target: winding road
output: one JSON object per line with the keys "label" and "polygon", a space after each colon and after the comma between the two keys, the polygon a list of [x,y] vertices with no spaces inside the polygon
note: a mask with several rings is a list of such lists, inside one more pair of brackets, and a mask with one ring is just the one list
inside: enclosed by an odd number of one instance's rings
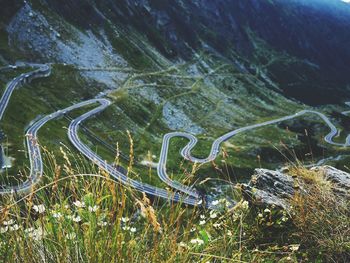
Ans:
{"label": "winding road", "polygon": [[[31,125],[26,133],[26,141],[30,162],[30,173],[29,177],[26,181],[19,185],[11,187],[0,187],[0,194],[29,192],[32,188],[40,179],[43,174],[43,163],[41,155],[40,146],[38,143],[37,133],[40,128],[49,121],[57,118],[73,110],[90,105],[99,104],[99,106],[72,120],[68,129],[68,137],[74,147],[88,159],[107,172],[115,179],[127,186],[156,197],[160,197],[173,202],[181,202],[189,205],[196,206],[203,205],[210,209],[215,209],[216,205],[213,204],[192,187],[184,185],[171,179],[167,174],[166,167],[169,145],[170,140],[175,137],[183,137],[189,140],[188,144],[181,150],[181,155],[186,159],[192,162],[199,163],[207,163],[215,160],[220,151],[220,145],[234,136],[240,133],[300,117],[306,114],[310,114],[315,115],[323,120],[330,129],[330,132],[323,138],[326,142],[335,146],[346,147],[350,146],[350,134],[346,138],[345,143],[338,143],[333,141],[334,137],[338,134],[338,130],[326,116],[320,112],[309,110],[304,110],[292,115],[240,128],[232,131],[218,138],[213,142],[210,153],[207,158],[200,159],[191,155],[191,152],[197,143],[197,138],[191,134],[180,132],[175,132],[169,133],[164,136],[159,160],[157,168],[158,175],[162,181],[176,190],[173,192],[131,179],[125,174],[118,170],[113,166],[109,164],[83,143],[78,136],[79,129],[82,122],[106,109],[112,103],[108,99],[102,98],[97,98],[78,103],[64,109],[55,112],[40,119]],[[29,81],[34,78],[50,76],[51,70],[49,65],[27,64],[33,67],[38,67],[38,69],[21,75],[13,80],[8,84],[4,93],[0,100],[0,121],[4,113],[14,89],[24,82]],[[350,113],[350,110],[342,113],[345,114]],[[346,104],[350,106],[350,102]]]}

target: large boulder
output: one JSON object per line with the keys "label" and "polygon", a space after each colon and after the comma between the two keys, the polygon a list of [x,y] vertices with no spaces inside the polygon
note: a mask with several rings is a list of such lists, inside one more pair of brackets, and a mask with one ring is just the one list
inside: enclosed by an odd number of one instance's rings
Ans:
{"label": "large boulder", "polygon": [[[307,183],[303,177],[287,175],[289,174],[286,172],[274,171],[266,169],[256,169],[253,176],[248,184],[242,184],[241,186],[243,197],[258,206],[275,206],[289,211],[290,203],[290,199],[294,196],[296,192],[303,194],[307,194],[307,192],[303,186]],[[312,172],[316,172],[318,176],[329,183],[333,192],[341,197],[350,198],[350,174],[330,166],[321,166],[319,167],[314,167],[309,170]]]}

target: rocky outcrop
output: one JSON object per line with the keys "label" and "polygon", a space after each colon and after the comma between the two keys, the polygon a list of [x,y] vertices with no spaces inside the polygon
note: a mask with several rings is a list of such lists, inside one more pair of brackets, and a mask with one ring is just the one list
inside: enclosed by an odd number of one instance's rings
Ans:
{"label": "rocky outcrop", "polygon": [[[307,181],[301,177],[289,175],[286,173],[264,169],[256,169],[251,181],[247,184],[242,184],[241,187],[244,198],[258,206],[275,206],[287,210],[290,208],[289,201],[296,193],[307,194],[307,190],[305,190],[303,186]],[[317,176],[329,183],[333,192],[341,198],[350,198],[350,174],[330,166],[311,167],[310,172],[316,172]]]}
{"label": "rocky outcrop", "polygon": [[320,172],[325,179],[330,182],[331,182],[333,191],[337,193],[339,195],[346,196],[350,197],[350,174],[330,166],[323,166],[319,167],[315,167],[310,170],[312,170],[318,172]]}

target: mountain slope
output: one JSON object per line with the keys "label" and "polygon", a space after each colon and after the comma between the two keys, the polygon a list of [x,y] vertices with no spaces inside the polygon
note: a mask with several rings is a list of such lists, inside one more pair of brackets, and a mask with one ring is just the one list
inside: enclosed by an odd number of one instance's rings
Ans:
{"label": "mountain slope", "polygon": [[[258,67],[265,64],[269,57],[263,57],[251,34],[266,42],[269,48],[290,55],[306,62],[293,65],[282,72],[274,67],[283,66],[283,63],[268,68],[267,72],[281,87],[288,95],[309,103],[337,102],[348,93],[346,87],[350,80],[347,72],[350,59],[350,50],[349,46],[350,36],[350,9],[348,5],[336,0],[327,1],[321,0],[305,1],[261,1],[257,0],[239,1],[216,0],[190,1],[107,1],[66,1],[46,0],[44,5],[77,26],[87,29],[103,28],[110,23],[128,28],[132,27],[145,36],[162,54],[171,59],[186,58],[193,56],[193,52],[209,47],[233,62],[239,57]],[[312,99],[312,92],[316,90],[322,93],[324,99]],[[289,71],[296,71],[295,75],[288,78]],[[289,79],[296,79],[301,82],[296,84]],[[83,19],[89,16],[89,20]]]}
{"label": "mountain slope", "polygon": [[[122,152],[129,152],[128,136],[125,131],[130,130],[134,138],[135,153],[140,162],[149,161],[149,156],[158,155],[162,137],[168,131],[181,130],[200,135],[201,142],[195,153],[205,157],[214,138],[236,128],[293,113],[308,106],[303,104],[341,103],[349,98],[349,77],[346,70],[348,64],[349,16],[344,3],[340,6],[334,1],[327,1],[336,5],[327,12],[324,6],[332,7],[324,1],[316,0],[306,7],[304,3],[295,1],[231,1],[225,0],[179,1],[139,1],[33,0],[25,3],[18,1],[3,1],[6,8],[1,10],[1,53],[2,65],[18,59],[54,63],[53,77],[40,81],[42,93],[35,92],[35,85],[26,86],[26,98],[37,98],[40,103],[32,108],[31,116],[73,104],[86,97],[109,96],[116,103],[97,119],[91,120],[88,125],[101,141],[97,142],[85,134],[87,143],[93,144],[115,145],[117,141]],[[224,146],[231,157],[229,164],[243,173],[259,165],[274,167],[285,160],[280,151],[286,151],[280,140],[296,151],[297,157],[309,160],[305,153],[309,151],[308,140],[305,136],[304,128],[313,129],[311,143],[317,159],[325,156],[325,147],[319,138],[328,131],[313,118],[307,121],[287,123],[295,129],[286,129],[283,125],[266,128],[238,136]],[[173,147],[174,160],[169,162],[169,169],[179,174],[177,150],[185,141],[178,140]],[[10,122],[7,129],[18,131],[16,143],[24,128]],[[11,103],[18,106],[23,100],[20,90]],[[47,137],[45,142],[57,150],[60,138],[53,142]],[[112,159],[114,153],[101,148],[101,153],[107,159]],[[52,126],[47,128],[47,134],[62,135]],[[205,172],[217,173],[214,166],[203,167]],[[9,118],[16,119],[15,112],[7,111]],[[19,122],[27,124],[32,120],[24,117]],[[340,106],[333,106],[332,110],[339,111],[344,109]],[[344,116],[337,114],[339,123],[344,121]],[[15,148],[9,154],[16,155],[19,149]],[[59,92],[59,99],[49,96]],[[335,152],[331,149],[326,153],[331,155]],[[344,6],[344,10],[340,12],[338,8]],[[67,93],[76,95],[63,96]]]}

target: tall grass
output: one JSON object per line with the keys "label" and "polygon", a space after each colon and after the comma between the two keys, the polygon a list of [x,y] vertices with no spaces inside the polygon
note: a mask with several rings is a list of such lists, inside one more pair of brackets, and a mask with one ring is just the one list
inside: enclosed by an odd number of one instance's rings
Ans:
{"label": "tall grass", "polygon": [[[287,214],[276,209],[262,209],[251,207],[247,201],[242,200],[232,209],[223,208],[219,211],[208,211],[199,207],[188,207],[182,204],[155,199],[135,191],[116,182],[104,171],[99,169],[80,157],[68,151],[66,147],[61,147],[62,162],[58,163],[54,155],[43,149],[46,167],[42,184],[32,189],[31,193],[24,196],[5,196],[1,198],[0,217],[0,262],[7,262],[278,262],[296,262],[304,256],[299,251],[299,242],[305,242],[302,236],[293,235],[305,230],[305,223],[299,218],[293,223]],[[306,203],[299,203],[295,215],[299,215],[300,208]],[[132,172],[132,161],[127,171]],[[114,163],[119,163],[118,155]],[[225,201],[215,200],[219,203]]]}
{"label": "tall grass", "polygon": [[330,183],[326,181],[321,172],[307,170],[303,168],[300,168],[291,172],[295,175],[304,178],[302,186],[308,194],[303,193],[297,194],[292,201],[293,211],[293,221],[297,229],[296,234],[304,246],[308,248],[309,252],[309,257],[322,259],[331,262],[350,262],[350,200],[341,196],[336,194]]}

